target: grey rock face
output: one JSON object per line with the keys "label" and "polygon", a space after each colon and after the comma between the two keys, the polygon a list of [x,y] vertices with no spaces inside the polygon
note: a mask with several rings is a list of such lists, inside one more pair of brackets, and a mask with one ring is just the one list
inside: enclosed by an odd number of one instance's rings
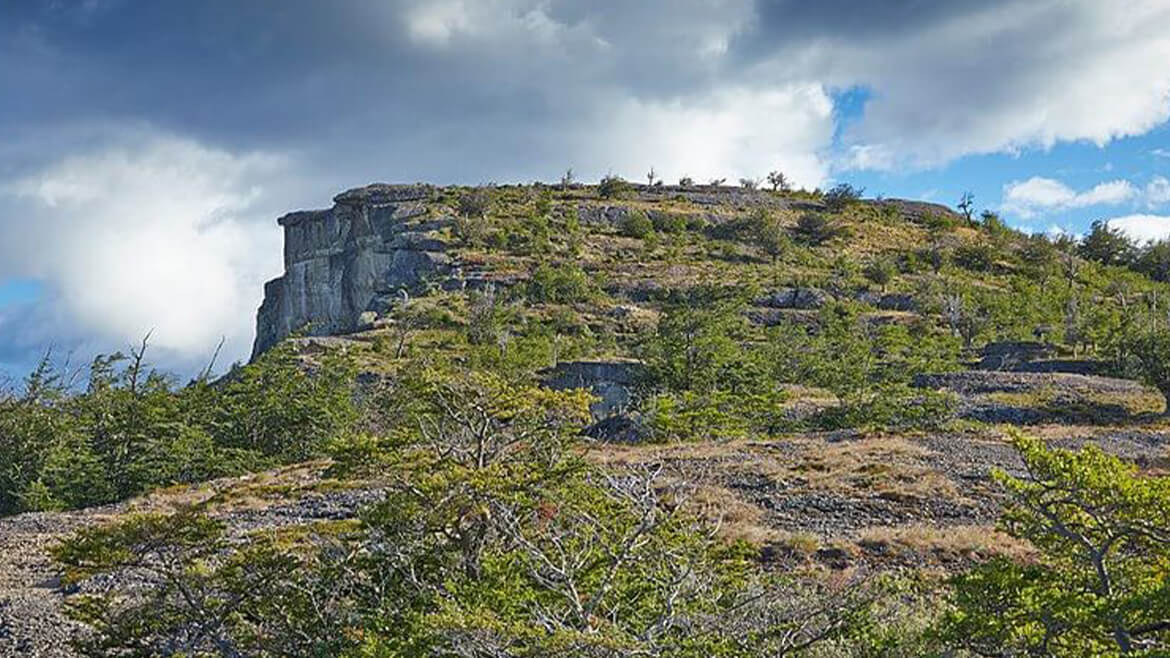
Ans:
{"label": "grey rock face", "polygon": [[1043,343],[1027,341],[1002,341],[987,344],[980,352],[981,360],[978,367],[982,370],[1015,370],[1019,365],[1042,359],[1052,358],[1054,351],[1052,347]]}
{"label": "grey rock face", "polygon": [[755,301],[756,305],[770,308],[811,310],[823,307],[829,301],[829,295],[822,290],[815,288],[782,288]]}
{"label": "grey rock face", "polygon": [[436,233],[444,222],[424,221],[430,189],[426,186],[377,184],[350,190],[334,197],[334,206],[327,210],[298,211],[278,219],[285,232],[284,275],[265,284],[265,297],[257,315],[257,334],[253,349],[253,359],[296,330],[312,335],[328,335],[355,331],[371,322],[368,312],[376,312],[400,289],[416,289],[429,277],[445,273],[450,265],[446,244]]}
{"label": "grey rock face", "polygon": [[636,361],[600,361],[565,361],[543,372],[545,385],[555,390],[582,388],[588,389],[599,398],[591,406],[591,411],[594,417],[600,419],[622,412],[629,406],[633,398],[633,390],[645,370],[644,364]]}

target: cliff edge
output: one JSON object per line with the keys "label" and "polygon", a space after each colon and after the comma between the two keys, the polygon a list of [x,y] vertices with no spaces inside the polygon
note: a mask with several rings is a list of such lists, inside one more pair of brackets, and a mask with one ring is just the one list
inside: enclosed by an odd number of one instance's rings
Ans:
{"label": "cliff edge", "polygon": [[277,219],[284,230],[284,275],[265,283],[264,298],[257,315],[257,331],[252,353],[253,359],[295,331],[311,335],[330,335],[355,331],[373,314],[386,313],[402,290],[411,290],[431,276],[443,273],[448,267],[447,245],[436,233],[445,220],[428,220],[426,201],[432,192],[430,186],[376,184],[347,191],[336,196],[330,209],[293,212]]}

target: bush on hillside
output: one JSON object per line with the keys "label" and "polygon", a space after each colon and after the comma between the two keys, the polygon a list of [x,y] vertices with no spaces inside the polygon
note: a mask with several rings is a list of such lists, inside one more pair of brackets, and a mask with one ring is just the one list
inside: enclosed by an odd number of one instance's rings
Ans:
{"label": "bush on hillside", "polygon": [[601,198],[608,199],[618,199],[625,198],[634,190],[631,184],[620,177],[612,175],[608,175],[602,178],[598,186],[598,192]]}
{"label": "bush on hillside", "polygon": [[864,188],[856,188],[850,184],[846,183],[840,183],[832,188],[823,195],[822,200],[828,210],[835,213],[840,212],[850,207],[861,199],[861,197],[864,192]]}

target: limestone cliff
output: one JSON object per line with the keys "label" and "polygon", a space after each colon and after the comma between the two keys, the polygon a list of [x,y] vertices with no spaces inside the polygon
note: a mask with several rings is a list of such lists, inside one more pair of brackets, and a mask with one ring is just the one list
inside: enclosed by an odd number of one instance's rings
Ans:
{"label": "limestone cliff", "polygon": [[429,186],[376,184],[347,191],[336,196],[331,209],[293,212],[277,219],[284,230],[284,275],[265,284],[264,299],[258,311],[253,359],[291,333],[300,331],[310,335],[329,335],[354,331],[391,307],[401,291],[415,288],[428,278],[444,274],[449,265],[445,242],[436,234],[445,221],[428,217],[425,202],[432,192]]}

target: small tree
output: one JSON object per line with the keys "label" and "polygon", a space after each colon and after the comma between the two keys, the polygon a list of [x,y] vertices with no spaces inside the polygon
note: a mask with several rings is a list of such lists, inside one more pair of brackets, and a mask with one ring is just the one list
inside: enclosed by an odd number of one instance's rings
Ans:
{"label": "small tree", "polygon": [[767,215],[764,220],[757,226],[756,237],[760,245],[770,257],[773,264],[791,248],[792,244],[779,220]]}
{"label": "small tree", "polygon": [[791,191],[791,185],[785,174],[779,171],[772,171],[767,176],[767,180],[773,191],[778,191],[784,193]]}
{"label": "small tree", "polygon": [[566,190],[573,185],[575,181],[573,169],[572,168],[568,168],[561,178],[560,183],[562,190]]}
{"label": "small tree", "polygon": [[1170,240],[1164,239],[1150,243],[1142,248],[1140,254],[1133,267],[1153,280],[1163,282],[1170,282]]}
{"label": "small tree", "polygon": [[1091,225],[1089,233],[1084,237],[1078,246],[1079,255],[1088,260],[1092,260],[1105,265],[1127,265],[1134,260],[1136,249],[1135,245],[1124,233],[1121,229],[1112,227],[1106,222],[1097,219]]}
{"label": "small tree", "polygon": [[957,206],[968,224],[973,224],[973,215],[975,206],[973,193],[969,191],[963,193]]}
{"label": "small tree", "polygon": [[651,167],[647,173],[647,182],[648,186],[653,187],[659,179],[653,167]]}
{"label": "small tree", "polygon": [[1158,324],[1142,331],[1128,342],[1130,343],[1128,352],[1132,355],[1138,374],[1143,381],[1159,390],[1166,399],[1165,415],[1170,415],[1170,331],[1164,325]]}
{"label": "small tree", "polygon": [[865,277],[880,288],[883,293],[886,291],[887,286],[897,273],[897,270],[891,261],[885,258],[876,258],[866,265],[864,272]]}
{"label": "small tree", "polygon": [[740,186],[746,190],[753,191],[757,189],[759,184],[759,180],[744,177],[739,179]]}
{"label": "small tree", "polygon": [[678,183],[679,187],[684,188],[689,188],[694,187],[695,183],[694,179],[689,176],[684,176],[679,179]]}
{"label": "small tree", "polygon": [[654,382],[668,390],[686,391],[690,390],[705,391],[717,387],[723,380],[723,375],[740,360],[738,347],[731,334],[737,316],[723,309],[709,310],[680,306],[671,310],[661,318],[655,335],[645,348],[644,354]]}

